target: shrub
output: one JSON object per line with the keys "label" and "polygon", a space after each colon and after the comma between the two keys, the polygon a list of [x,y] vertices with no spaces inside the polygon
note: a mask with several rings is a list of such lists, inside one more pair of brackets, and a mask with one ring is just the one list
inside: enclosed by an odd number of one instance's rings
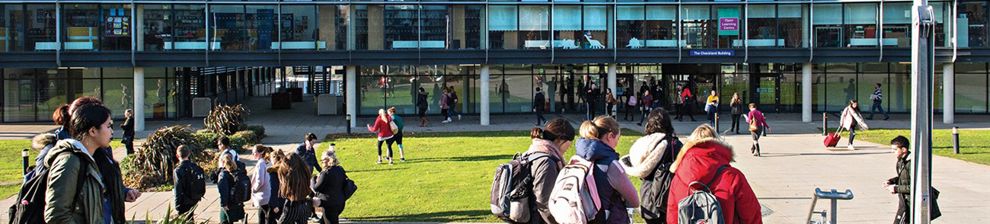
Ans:
{"label": "shrub", "polygon": [[216,140],[220,135],[210,130],[206,129],[201,129],[192,134],[198,143],[205,148],[217,148]]}
{"label": "shrub", "polygon": [[245,142],[246,144],[241,146],[244,146],[256,144],[262,142],[259,140],[261,140],[260,136],[254,131],[250,130],[246,130],[242,131],[239,131],[230,136],[230,137],[233,142],[233,139],[238,138]]}
{"label": "shrub", "polygon": [[124,180],[126,185],[142,189],[158,186],[173,182],[172,172],[177,162],[175,150],[179,145],[185,145],[193,152],[192,156],[193,162],[197,159],[204,159],[197,154],[202,154],[202,147],[198,141],[189,130],[189,125],[177,125],[160,128],[150,135],[137,151],[134,155],[126,157],[121,169],[124,170]]}
{"label": "shrub", "polygon": [[249,112],[246,108],[239,104],[231,106],[227,105],[220,105],[213,108],[213,109],[204,120],[204,127],[216,133],[220,133],[226,135],[230,135],[238,131],[245,130],[247,126],[244,121]]}
{"label": "shrub", "polygon": [[260,139],[261,139],[267,136],[266,135],[264,126],[258,125],[251,125],[247,127],[247,130],[250,130],[256,132],[254,133],[258,136],[258,140],[260,143]]}

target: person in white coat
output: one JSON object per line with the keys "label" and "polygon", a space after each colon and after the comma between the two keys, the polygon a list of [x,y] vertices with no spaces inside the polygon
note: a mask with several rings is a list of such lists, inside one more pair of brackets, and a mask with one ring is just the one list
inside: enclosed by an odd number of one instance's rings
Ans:
{"label": "person in white coat", "polygon": [[252,195],[251,200],[254,207],[258,208],[258,223],[269,223],[270,216],[272,215],[273,206],[268,205],[273,193],[270,182],[271,177],[267,170],[270,165],[268,161],[268,156],[274,149],[259,144],[254,147],[253,155],[257,161],[254,173],[251,177],[251,189]]}
{"label": "person in white coat", "polygon": [[868,130],[868,127],[863,118],[860,112],[857,100],[853,99],[855,100],[850,100],[849,104],[842,112],[840,118],[840,128],[843,128],[849,131],[849,141],[847,146],[849,150],[856,150],[853,144],[857,129]]}

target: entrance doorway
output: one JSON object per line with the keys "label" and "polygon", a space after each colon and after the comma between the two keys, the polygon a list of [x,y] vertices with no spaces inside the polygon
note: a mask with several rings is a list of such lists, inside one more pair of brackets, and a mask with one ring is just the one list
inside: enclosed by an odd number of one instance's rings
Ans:
{"label": "entrance doorway", "polygon": [[759,110],[766,112],[772,111],[775,112],[780,112],[780,81],[781,73],[754,73],[750,75],[750,90],[754,93],[750,95],[749,102],[757,103]]}

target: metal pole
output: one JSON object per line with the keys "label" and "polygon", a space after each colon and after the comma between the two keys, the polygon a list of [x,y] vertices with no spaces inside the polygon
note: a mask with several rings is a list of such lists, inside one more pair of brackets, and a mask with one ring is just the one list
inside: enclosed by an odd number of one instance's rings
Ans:
{"label": "metal pole", "polygon": [[345,120],[347,121],[346,130],[348,135],[351,135],[351,118],[351,114],[346,114]]}
{"label": "metal pole", "polygon": [[823,136],[827,136],[828,132],[828,128],[827,121],[828,117],[826,112],[824,112],[822,113],[823,121],[823,130],[822,134]]}
{"label": "metal pole", "polygon": [[952,131],[953,139],[953,145],[954,153],[959,155],[960,151],[959,136],[958,127],[953,127]]}
{"label": "metal pole", "polygon": [[932,105],[934,57],[934,13],[926,0],[913,0],[912,33],[912,58],[911,62],[912,74],[912,121],[911,128],[913,145],[912,149],[915,153],[912,179],[912,193],[911,222],[917,224],[926,224],[930,223],[931,140],[933,110]]}
{"label": "metal pole", "polygon": [[833,198],[829,201],[831,202],[830,209],[830,220],[829,218],[830,224],[837,224],[837,210],[838,212],[837,205],[837,199]]}
{"label": "metal pole", "polygon": [[26,148],[22,150],[22,167],[23,167],[22,171],[22,175],[26,175],[29,169],[29,149]]}

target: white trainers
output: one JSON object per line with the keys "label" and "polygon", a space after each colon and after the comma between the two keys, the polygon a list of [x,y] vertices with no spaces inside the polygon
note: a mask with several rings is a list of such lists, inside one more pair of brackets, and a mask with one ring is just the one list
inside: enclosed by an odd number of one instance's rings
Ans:
{"label": "white trainers", "polygon": [[851,144],[846,147],[850,150],[856,150],[856,148],[852,145]]}

